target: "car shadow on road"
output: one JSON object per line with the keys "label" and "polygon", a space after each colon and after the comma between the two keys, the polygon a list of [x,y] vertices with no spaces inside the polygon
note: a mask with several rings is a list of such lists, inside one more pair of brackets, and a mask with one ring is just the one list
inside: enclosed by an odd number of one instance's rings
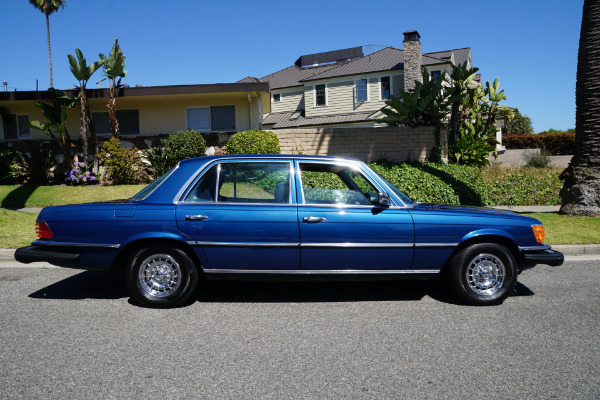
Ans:
{"label": "car shadow on road", "polygon": [[71,300],[94,299],[116,299],[130,297],[122,274],[118,273],[107,273],[101,272],[85,271],[62,280],[41,289],[29,295],[30,298],[41,299],[56,299]]}
{"label": "car shadow on road", "polygon": [[[271,303],[275,302],[286,303],[381,301],[418,301],[428,297],[440,302],[459,305],[445,283],[440,279],[424,280],[357,281],[298,282],[294,281],[267,282],[255,281],[200,281],[195,296],[185,305],[190,305],[196,302],[211,303]],[[130,297],[122,274],[85,271],[40,289],[29,295],[30,298],[45,299],[79,300],[84,299],[117,299]],[[531,290],[518,282],[513,296],[530,296],[534,294]],[[138,305],[133,299],[128,299],[131,304]]]}

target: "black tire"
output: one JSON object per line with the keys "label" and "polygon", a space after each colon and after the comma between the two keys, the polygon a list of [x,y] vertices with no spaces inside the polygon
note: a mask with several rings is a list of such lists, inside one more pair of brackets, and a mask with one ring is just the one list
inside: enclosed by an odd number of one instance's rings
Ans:
{"label": "black tire", "polygon": [[182,250],[169,247],[151,247],[138,250],[131,256],[126,275],[127,286],[133,298],[145,306],[155,308],[169,308],[178,306],[185,302],[195,291],[198,280],[198,270],[193,260]]}
{"label": "black tire", "polygon": [[453,293],[466,304],[473,305],[496,305],[502,303],[513,291],[517,281],[517,268],[513,254],[504,246],[492,243],[483,243],[469,246],[463,249],[452,258],[449,267],[449,276]]}

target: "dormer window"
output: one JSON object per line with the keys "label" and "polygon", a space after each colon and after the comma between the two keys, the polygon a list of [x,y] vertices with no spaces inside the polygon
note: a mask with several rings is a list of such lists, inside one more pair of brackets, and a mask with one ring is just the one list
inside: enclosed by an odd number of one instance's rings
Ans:
{"label": "dormer window", "polygon": [[326,100],[326,86],[325,84],[321,84],[319,85],[315,85],[315,106],[325,106],[327,105]]}
{"label": "dormer window", "polygon": [[273,99],[273,103],[277,103],[281,102],[281,94],[279,93],[277,93],[272,95]]}
{"label": "dormer window", "polygon": [[441,75],[441,71],[440,70],[436,70],[431,72],[431,80],[435,83],[436,83],[438,79],[439,79]]}
{"label": "dormer window", "polygon": [[390,99],[391,89],[390,76],[380,77],[380,80],[381,100],[388,100]]}

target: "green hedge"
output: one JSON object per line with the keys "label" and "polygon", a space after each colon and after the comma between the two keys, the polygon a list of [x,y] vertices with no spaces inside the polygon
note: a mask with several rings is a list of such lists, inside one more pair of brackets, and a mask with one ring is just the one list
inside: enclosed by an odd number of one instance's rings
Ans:
{"label": "green hedge", "polygon": [[481,206],[512,205],[516,206],[539,205],[560,205],[559,191],[563,185],[559,178],[560,171],[556,170],[527,168],[509,169],[498,167],[477,168],[452,164],[418,163],[405,164],[386,162],[373,162],[370,166],[404,193],[416,201],[449,204]]}
{"label": "green hedge", "polygon": [[279,138],[273,132],[260,130],[251,130],[235,133],[229,140],[226,147],[228,154],[280,154]]}
{"label": "green hedge", "polygon": [[552,155],[570,155],[574,154],[575,132],[564,132],[562,133],[547,133],[516,135],[503,135],[502,140],[502,144],[508,149],[519,149],[538,148],[547,150]]}

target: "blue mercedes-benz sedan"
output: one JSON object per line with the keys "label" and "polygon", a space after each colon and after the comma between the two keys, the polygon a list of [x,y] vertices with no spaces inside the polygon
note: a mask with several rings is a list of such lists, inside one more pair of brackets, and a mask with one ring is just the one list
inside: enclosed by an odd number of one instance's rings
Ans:
{"label": "blue mercedes-benz sedan", "polygon": [[513,290],[520,272],[537,264],[562,265],[564,256],[544,244],[544,227],[538,220],[510,212],[479,208],[415,203],[362,162],[345,158],[289,155],[244,155],[203,157],[183,161],[129,200],[48,207],[43,209],[36,222],[39,239],[30,246],[16,250],[15,259],[24,263],[43,261],[63,267],[124,272],[131,295],[143,305],[154,307],[174,307],[186,302],[194,292],[200,278],[253,277],[352,277],[361,279],[405,277],[414,278],[441,276],[463,303],[475,305],[490,305],[502,303]]}

